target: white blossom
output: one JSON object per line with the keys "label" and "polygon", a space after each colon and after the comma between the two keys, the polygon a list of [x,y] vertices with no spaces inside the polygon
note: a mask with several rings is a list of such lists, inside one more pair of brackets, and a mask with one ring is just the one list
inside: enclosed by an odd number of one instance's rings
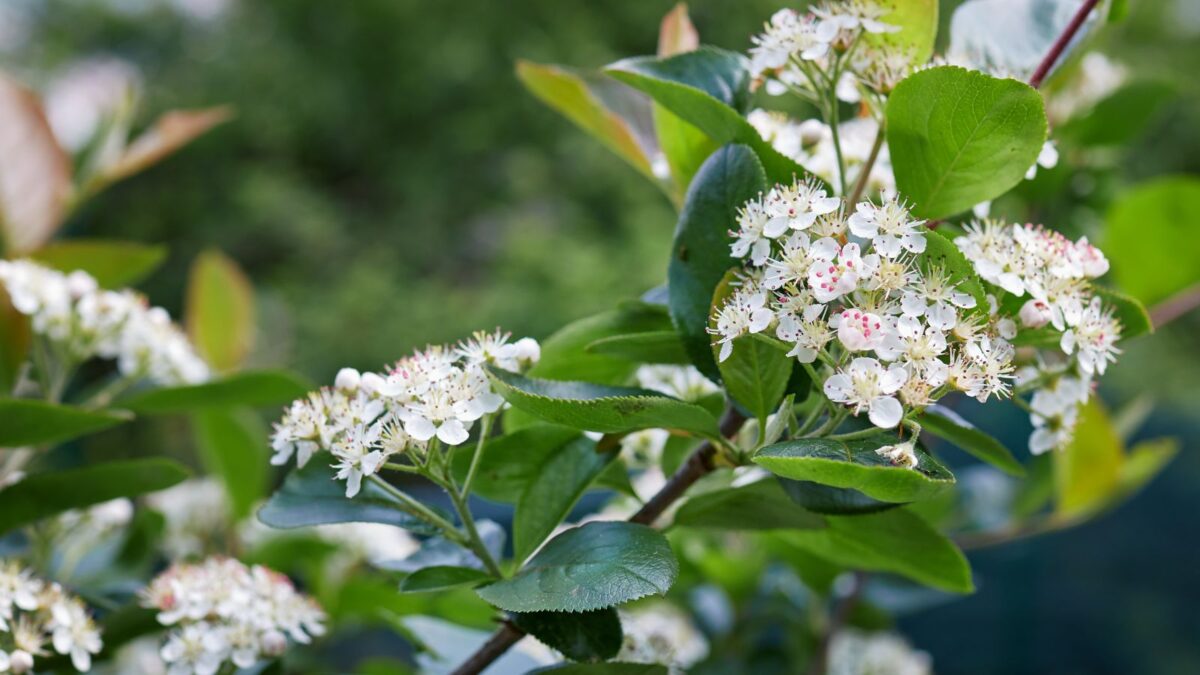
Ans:
{"label": "white blossom", "polygon": [[919,459],[915,453],[915,446],[913,441],[884,446],[875,450],[876,454],[889,460],[894,464],[907,468],[914,469],[919,465]]}
{"label": "white blossom", "polygon": [[894,364],[886,369],[876,359],[860,357],[854,359],[846,369],[840,370],[826,380],[823,387],[825,395],[832,401],[851,406],[855,415],[867,409],[870,421],[876,426],[883,428],[895,428],[903,416],[903,407],[895,396],[909,375],[901,365]]}
{"label": "white blossom", "polygon": [[772,312],[766,308],[767,293],[752,286],[737,289],[722,305],[717,312],[715,328],[710,328],[709,332],[720,337],[716,343],[721,345],[718,360],[725,361],[731,354],[734,340],[743,335],[762,332],[769,326],[773,318]]}
{"label": "white blossom", "polygon": [[875,251],[885,258],[896,258],[903,250],[917,255],[925,251],[924,221],[912,219],[906,207],[895,198],[885,199],[878,205],[868,202],[862,202],[857,205],[856,212],[849,217],[847,222],[851,232],[856,236],[872,240]]}
{"label": "white blossom", "polygon": [[91,668],[93,655],[99,653],[102,647],[100,630],[81,601],[68,593],[60,585],[41,580],[15,562],[0,559],[0,644],[6,644],[9,651],[0,650],[0,672],[22,673],[32,671],[36,660],[47,653],[45,646],[47,642],[59,655],[68,656],[74,669],[85,673]]}

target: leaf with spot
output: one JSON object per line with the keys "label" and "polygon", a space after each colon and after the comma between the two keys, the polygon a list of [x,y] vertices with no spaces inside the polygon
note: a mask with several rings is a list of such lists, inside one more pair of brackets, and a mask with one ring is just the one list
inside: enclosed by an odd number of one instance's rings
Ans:
{"label": "leaf with spot", "polygon": [[610,433],[619,433],[651,428],[676,429],[711,438],[718,434],[716,418],[704,408],[649,390],[574,382],[533,379],[492,367],[487,367],[488,376],[497,392],[515,407],[546,421],[578,429]]}
{"label": "leaf with spot", "polygon": [[726,273],[739,262],[730,255],[731,238],[728,231],[735,226],[738,211],[744,203],[766,190],[767,184],[761,163],[750,148],[742,145],[727,145],[716,152],[704,163],[689,189],[676,229],[668,271],[669,308],[672,320],[694,365],[710,379],[719,380],[720,374],[711,349],[711,337],[707,332],[714,294]]}
{"label": "leaf with spot", "polygon": [[582,612],[610,607],[654,594],[665,594],[678,575],[678,564],[665,537],[649,527],[626,522],[592,522],[563,532],[552,539],[512,577],[480,588],[477,592],[486,601],[504,610],[518,612],[557,611]]}
{"label": "leaf with spot", "polygon": [[810,481],[838,488],[853,488],[872,498],[889,502],[910,502],[932,497],[954,484],[954,476],[919,444],[913,449],[919,462],[915,468],[899,467],[875,451],[879,448],[901,442],[892,434],[881,433],[867,438],[840,440],[828,438],[795,439],[764,447],[752,458],[755,463],[780,476],[795,480]]}
{"label": "leaf with spot", "polygon": [[901,82],[890,96],[886,111],[888,144],[899,193],[913,203],[913,212],[923,218],[944,218],[1000,196],[1018,184],[1035,161],[1047,136],[1047,123],[1040,93],[1017,80],[994,78],[979,72],[951,66],[944,66],[918,71]]}

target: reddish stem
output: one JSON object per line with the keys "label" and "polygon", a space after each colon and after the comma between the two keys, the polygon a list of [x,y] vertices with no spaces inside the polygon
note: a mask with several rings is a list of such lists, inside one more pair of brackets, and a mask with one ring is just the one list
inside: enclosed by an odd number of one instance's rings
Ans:
{"label": "reddish stem", "polygon": [[1039,88],[1091,12],[1097,5],[1099,0],[1085,0],[1062,33],[1058,37],[1029,80],[1029,85],[1034,88]]}

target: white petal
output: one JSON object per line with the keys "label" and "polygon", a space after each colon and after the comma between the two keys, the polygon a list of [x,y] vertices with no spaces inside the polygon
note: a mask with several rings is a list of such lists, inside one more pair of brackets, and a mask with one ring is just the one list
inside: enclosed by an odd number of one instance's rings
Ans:
{"label": "white petal", "polygon": [[449,445],[458,445],[466,441],[469,435],[466,429],[460,421],[456,419],[452,419],[444,422],[437,430],[437,437],[441,440]]}
{"label": "white petal", "polygon": [[823,390],[826,396],[831,400],[837,402],[845,402],[849,400],[852,388],[852,384],[850,379],[846,374],[838,373],[829,377],[824,383]]}
{"label": "white petal", "polygon": [[903,408],[897,399],[890,397],[879,397],[872,400],[869,405],[869,420],[876,426],[882,428],[893,428],[899,423],[903,416]]}
{"label": "white petal", "polygon": [[404,431],[418,441],[426,441],[437,435],[437,428],[430,420],[424,417],[413,415],[404,421]]}

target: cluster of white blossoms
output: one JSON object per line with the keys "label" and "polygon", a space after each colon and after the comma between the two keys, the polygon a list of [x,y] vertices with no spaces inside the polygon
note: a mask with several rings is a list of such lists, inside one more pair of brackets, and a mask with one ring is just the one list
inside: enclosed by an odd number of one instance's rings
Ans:
{"label": "cluster of white blossoms", "polygon": [[118,369],[123,376],[134,379],[146,378],[157,384],[167,386],[205,381],[209,376],[209,368],[195,352],[185,333],[172,322],[166,310],[149,305],[145,297],[132,290],[113,291],[100,289],[95,279],[85,272],[78,270],[66,274],[28,260],[0,261],[0,282],[5,288],[15,309],[30,318],[33,331],[49,341],[59,356],[77,364],[94,357],[116,360]]}
{"label": "cluster of white blossoms", "polygon": [[1034,433],[1030,439],[1030,451],[1037,454],[1069,444],[1079,408],[1090,396],[1093,378],[1104,374],[1108,364],[1116,360],[1122,328],[1111,307],[1106,307],[1091,282],[1106,273],[1110,265],[1102,252],[1084,237],[1072,242],[1060,233],[1035,225],[1012,225],[990,220],[968,224],[965,235],[956,239],[956,244],[987,283],[993,285],[1022,328],[1047,334],[1035,344],[1056,344],[1057,349],[1041,351],[1036,365],[1023,368],[1018,375],[1018,384],[1038,384],[1031,402]]}
{"label": "cluster of white blossoms", "polygon": [[0,673],[27,673],[33,670],[36,659],[48,655],[47,645],[52,646],[54,652],[69,657],[76,671],[85,672],[91,668],[92,656],[102,649],[101,633],[82,602],[64,591],[60,585],[41,580],[15,562],[0,559]]}
{"label": "cluster of white blossoms", "polygon": [[620,616],[624,637],[622,647],[615,660],[621,662],[665,665],[673,675],[683,673],[709,655],[709,645],[703,634],[694,625],[687,613],[664,601],[652,601],[621,610]]}
{"label": "cluster of white blossoms", "polygon": [[1013,370],[1015,322],[999,315],[993,298],[983,307],[977,298],[959,286],[945,269],[922,258],[927,245],[924,222],[911,217],[904,204],[894,198],[857,204],[852,214],[815,182],[797,182],[787,186],[779,185],[745,204],[739,213],[732,248],[733,257],[748,259],[738,289],[715,311],[713,332],[722,362],[731,355],[734,340],[750,333],[765,333],[793,346],[788,354],[808,365],[819,361],[832,371],[822,384],[825,395],[857,415],[864,412],[875,426],[892,429],[905,418],[905,408],[920,410],[949,391],[961,391],[981,401],[1009,394]]}
{"label": "cluster of white blossoms", "polygon": [[[790,90],[807,94],[823,91],[836,76],[836,93],[841,100],[858,103],[864,94],[887,94],[910,72],[911,59],[906,51],[882,45],[862,45],[858,39],[864,34],[884,34],[899,31],[900,27],[881,20],[892,11],[877,0],[843,0],[824,4],[805,14],[789,9],[778,10],[764,26],[763,32],[753,37],[750,52],[750,69],[757,82],[765,83],[768,94],[777,95]],[[839,67],[834,68],[834,60],[840,60]]]}
{"label": "cluster of white blossoms", "polygon": [[842,629],[835,634],[829,646],[828,675],[930,675],[932,671],[932,660],[927,653],[913,649],[902,637],[887,633],[868,633],[853,629]]}
{"label": "cluster of white blossoms", "polygon": [[493,391],[483,366],[487,365],[520,373],[540,359],[540,346],[530,337],[511,342],[508,335],[498,331],[491,333],[481,332],[455,346],[431,346],[397,362],[384,374],[344,369],[338,373],[333,387],[324,388],[292,403],[272,432],[273,465],[286,464],[295,454],[299,466],[304,466],[316,450],[329,450],[336,460],[337,478],[346,481],[348,498],[359,493],[363,477],[375,474],[392,456],[407,453],[422,457],[433,439],[454,447],[468,440],[470,427],[484,416],[498,411],[504,399]]}
{"label": "cluster of white blossoms", "polygon": [[305,644],[324,633],[325,614],[313,600],[298,592],[287,577],[262,566],[248,567],[237,560],[215,557],[196,564],[177,564],[156,577],[143,593],[143,605],[158,610],[157,619],[160,624],[172,628],[159,652],[171,675],[213,675],[228,661],[238,668],[247,668],[264,658],[278,657],[286,650],[289,640]]}

